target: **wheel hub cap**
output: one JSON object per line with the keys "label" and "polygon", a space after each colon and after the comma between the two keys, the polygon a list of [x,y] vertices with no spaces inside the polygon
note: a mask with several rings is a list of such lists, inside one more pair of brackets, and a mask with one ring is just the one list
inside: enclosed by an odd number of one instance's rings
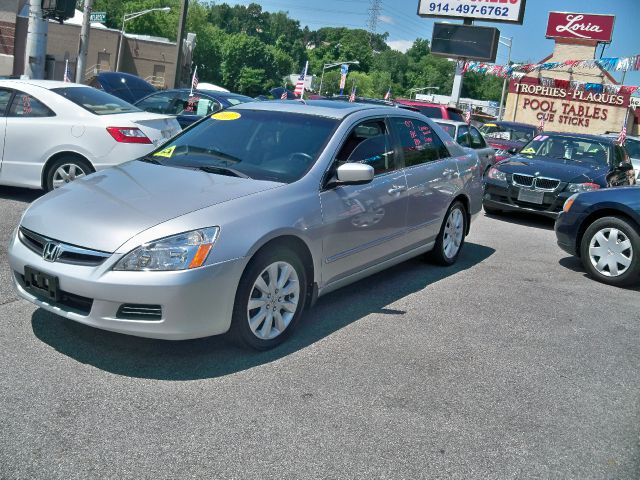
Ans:
{"label": "wheel hub cap", "polygon": [[443,242],[444,254],[449,258],[453,258],[459,251],[464,235],[464,217],[462,212],[459,208],[455,208],[450,213],[445,225]]}
{"label": "wheel hub cap", "polygon": [[597,232],[591,239],[589,246],[589,256],[591,263],[598,272],[603,275],[609,277],[616,277],[625,273],[632,263],[634,254],[630,240],[623,232],[616,228],[604,228]]}
{"label": "wheel hub cap", "polygon": [[79,166],[70,162],[69,164],[64,164],[57,168],[54,174],[53,179],[53,188],[55,189],[60,187],[74,180],[82,177],[86,175],[83,169]]}

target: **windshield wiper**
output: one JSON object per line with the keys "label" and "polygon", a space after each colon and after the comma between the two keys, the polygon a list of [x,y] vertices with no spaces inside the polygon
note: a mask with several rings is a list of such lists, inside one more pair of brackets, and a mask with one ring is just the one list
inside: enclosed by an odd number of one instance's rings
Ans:
{"label": "windshield wiper", "polygon": [[157,159],[152,156],[146,156],[141,158],[140,158],[137,160],[144,162],[158,165],[162,165],[162,163]]}
{"label": "windshield wiper", "polygon": [[219,166],[199,166],[195,169],[209,173],[237,177],[241,178],[250,179],[250,177],[244,173],[232,168]]}

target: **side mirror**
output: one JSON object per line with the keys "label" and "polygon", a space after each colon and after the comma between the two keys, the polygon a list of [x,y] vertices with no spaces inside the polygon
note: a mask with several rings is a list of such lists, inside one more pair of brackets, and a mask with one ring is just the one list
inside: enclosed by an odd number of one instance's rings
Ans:
{"label": "side mirror", "polygon": [[345,163],[337,168],[336,174],[337,180],[336,184],[343,185],[361,185],[369,183],[374,179],[374,170],[372,166],[361,163]]}
{"label": "side mirror", "polygon": [[508,149],[507,152],[512,155],[516,155],[518,153],[518,149],[516,147],[512,147]]}

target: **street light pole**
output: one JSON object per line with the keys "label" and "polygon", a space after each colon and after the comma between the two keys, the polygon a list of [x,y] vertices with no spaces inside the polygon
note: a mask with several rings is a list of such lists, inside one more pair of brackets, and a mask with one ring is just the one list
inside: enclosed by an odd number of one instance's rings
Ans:
{"label": "street light pole", "polygon": [[322,90],[323,80],[324,74],[326,69],[332,68],[345,64],[349,65],[350,64],[359,65],[359,61],[355,60],[357,61],[351,61],[337,62],[325,64],[324,63],[321,77],[321,81],[319,89],[319,94],[322,95]]}
{"label": "street light pole", "polygon": [[171,7],[163,7],[161,8],[154,8],[128,14],[124,14],[123,17],[122,28],[120,34],[120,41],[119,45],[115,71],[118,72],[121,64],[122,46],[124,42],[125,26],[126,22],[139,17],[146,14],[157,11],[161,11],[165,13],[170,11]]}
{"label": "street light pole", "polygon": [[[499,116],[498,120],[502,120],[504,116],[504,111],[506,106],[504,105],[507,82],[507,77],[505,77],[503,81],[502,93],[499,108]],[[507,68],[510,64],[511,58],[512,37],[500,37],[499,43],[508,47],[508,53]],[[509,42],[507,43],[502,41],[503,38]]]}

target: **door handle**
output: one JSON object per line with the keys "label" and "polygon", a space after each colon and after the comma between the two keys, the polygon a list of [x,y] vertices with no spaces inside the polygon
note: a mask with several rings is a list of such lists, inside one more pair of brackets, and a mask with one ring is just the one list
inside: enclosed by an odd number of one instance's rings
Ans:
{"label": "door handle", "polygon": [[388,191],[388,193],[389,195],[393,195],[401,193],[407,190],[407,187],[403,185],[398,186],[396,185],[392,185],[392,186]]}

